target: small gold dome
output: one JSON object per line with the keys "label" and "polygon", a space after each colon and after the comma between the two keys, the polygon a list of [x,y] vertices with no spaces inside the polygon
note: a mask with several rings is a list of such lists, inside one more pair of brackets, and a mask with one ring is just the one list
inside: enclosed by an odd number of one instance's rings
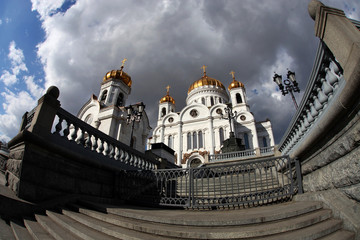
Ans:
{"label": "small gold dome", "polygon": [[169,85],[166,87],[167,91],[166,97],[165,95],[162,99],[161,97],[160,103],[169,102],[173,104],[175,104],[175,102],[174,98],[169,95],[169,91],[170,87]]}
{"label": "small gold dome", "polygon": [[204,75],[204,76],[200,78],[200,79],[196,81],[190,86],[188,90],[188,94],[194,89],[198,88],[199,87],[208,85],[217,86],[224,89],[225,91],[225,88],[223,84],[218,80],[207,76],[208,75]]}
{"label": "small gold dome", "polygon": [[127,86],[131,88],[132,82],[131,77],[125,72],[121,70],[112,70],[108,72],[107,72],[105,76],[103,78],[103,82],[105,82],[110,79],[115,79],[122,80]]}
{"label": "small gold dome", "polygon": [[169,95],[164,96],[162,99],[161,97],[160,103],[169,102],[173,104],[175,104],[175,102],[174,98]]}
{"label": "small gold dome", "polygon": [[229,91],[234,88],[244,88],[244,84],[243,83],[238,81],[234,79],[233,80],[229,86],[228,89]]}

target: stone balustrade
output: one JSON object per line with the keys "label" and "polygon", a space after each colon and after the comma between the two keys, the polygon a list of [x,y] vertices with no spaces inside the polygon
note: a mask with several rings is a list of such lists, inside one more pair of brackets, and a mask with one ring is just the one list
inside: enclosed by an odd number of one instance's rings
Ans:
{"label": "stone balustrade", "polygon": [[[63,109],[59,105],[51,106],[56,109],[55,114],[52,119],[48,119],[51,115],[47,114],[46,120],[52,123],[50,133],[61,137],[63,140],[77,143],[80,146],[103,155],[109,158],[137,168],[145,170],[152,170],[156,169],[159,162],[156,160],[146,155],[107,135],[84,122]],[[25,129],[33,132],[36,122],[42,122],[43,120],[42,115],[36,114],[42,109],[38,106],[28,113],[25,113],[23,117],[23,121],[20,129],[21,131]],[[47,134],[46,130],[42,129],[41,134]],[[41,104],[47,105],[47,101],[41,101]]]}
{"label": "stone balustrade", "polygon": [[267,147],[256,149],[250,149],[242,151],[233,152],[217,154],[209,155],[209,162],[216,162],[227,161],[244,159],[258,157],[265,156],[269,156],[274,154],[274,146],[270,146],[272,147]]}
{"label": "stone balustrade", "polygon": [[345,84],[344,78],[342,73],[342,69],[330,51],[323,42],[320,42],[317,52],[313,69],[306,89],[303,98],[297,111],[278,146],[279,151],[284,155],[290,155],[293,149],[306,138],[307,134],[315,128],[317,122],[321,121],[322,116],[327,110],[328,106],[332,104],[332,101],[341,90]]}

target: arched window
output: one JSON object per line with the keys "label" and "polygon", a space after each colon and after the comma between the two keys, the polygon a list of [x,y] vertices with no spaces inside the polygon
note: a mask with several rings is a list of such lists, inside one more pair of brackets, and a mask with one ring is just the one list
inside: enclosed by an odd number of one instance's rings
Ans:
{"label": "arched window", "polygon": [[102,102],[106,100],[107,94],[108,91],[106,90],[104,90],[102,94],[100,102],[101,101]]}
{"label": "arched window", "polygon": [[222,98],[219,98],[219,103],[222,103]]}
{"label": "arched window", "polygon": [[116,104],[116,106],[121,107],[119,106],[123,106],[123,101],[124,97],[123,93],[119,93]]}
{"label": "arched window", "polygon": [[165,116],[166,114],[166,109],[167,108],[163,107],[161,113],[161,117]]}
{"label": "arched window", "polygon": [[190,150],[191,148],[191,135],[190,131],[187,135],[187,150]]}
{"label": "arched window", "polygon": [[222,127],[221,129],[220,127],[219,132],[220,145],[222,145],[222,144],[224,140],[224,131]]}
{"label": "arched window", "polygon": [[267,141],[266,137],[264,137],[262,138],[263,142],[263,147],[267,147],[268,145],[267,146]]}
{"label": "arched window", "polygon": [[214,98],[212,97],[210,98],[211,106],[215,105],[214,104]]}
{"label": "arched window", "polygon": [[202,104],[205,105],[206,105],[205,98],[203,98],[205,97],[201,98]]}
{"label": "arched window", "polygon": [[236,93],[236,99],[237,103],[242,103],[243,102],[241,97],[240,93]]}
{"label": "arched window", "polygon": [[248,134],[246,133],[244,133],[244,139],[245,145],[245,149],[249,149],[250,148],[249,145],[249,141]]}
{"label": "arched window", "polygon": [[202,131],[199,131],[198,133],[199,147],[199,148],[203,148],[204,144],[203,145],[203,140]]}
{"label": "arched window", "polygon": [[172,135],[169,135],[168,138],[168,146],[169,148],[173,148],[173,139]]}
{"label": "arched window", "polygon": [[193,149],[197,149],[197,133],[195,132],[193,132]]}

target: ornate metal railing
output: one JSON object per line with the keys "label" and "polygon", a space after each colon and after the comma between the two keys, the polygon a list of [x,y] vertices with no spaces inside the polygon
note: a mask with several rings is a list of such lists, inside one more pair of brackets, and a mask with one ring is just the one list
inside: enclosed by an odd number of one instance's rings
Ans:
{"label": "ornate metal railing", "polygon": [[165,206],[181,206],[187,208],[237,207],[254,206],[274,202],[280,200],[290,199],[297,192],[302,193],[301,179],[299,162],[286,156],[282,156],[258,160],[250,160],[236,163],[218,166],[210,166],[195,168],[179,169],[157,170],[154,171],[157,183],[157,187],[160,197],[160,205]]}
{"label": "ornate metal railing", "polygon": [[52,134],[60,136],[66,140],[76,142],[80,146],[104,155],[110,158],[141,169],[150,170],[156,169],[158,162],[142,153],[133,149],[87,124],[60,107],[56,114],[57,118],[55,122],[55,127]]}
{"label": "ornate metal railing", "polygon": [[258,153],[256,149],[250,149],[241,151],[225,153],[215,154],[209,155],[209,162],[216,162],[225,161],[238,160],[250,158],[255,157],[267,156],[275,154],[274,153],[274,146],[269,147],[259,148],[259,152]]}
{"label": "ornate metal railing", "polygon": [[305,139],[307,135],[318,121],[331,103],[337,93],[340,92],[345,82],[342,73],[342,69],[330,51],[324,43],[320,42],[316,56],[315,63],[311,74],[310,79],[299,107],[289,126],[279,144],[279,150],[284,155],[289,155],[294,148]]}

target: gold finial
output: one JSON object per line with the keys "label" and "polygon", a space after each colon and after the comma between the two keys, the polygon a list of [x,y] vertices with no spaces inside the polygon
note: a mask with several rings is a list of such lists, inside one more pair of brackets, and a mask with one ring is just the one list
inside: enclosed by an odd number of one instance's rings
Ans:
{"label": "gold finial", "polygon": [[122,68],[123,68],[125,63],[127,60],[127,58],[124,58],[122,61],[121,69]]}
{"label": "gold finial", "polygon": [[166,87],[167,91],[167,95],[169,95],[169,91],[170,87],[169,85]]}
{"label": "gold finial", "polygon": [[203,69],[204,76],[206,76],[206,70],[207,66],[203,65],[201,68]]}
{"label": "gold finial", "polygon": [[235,73],[236,72],[232,71],[228,74],[232,75],[233,80],[235,80],[235,74],[234,76]]}
{"label": "gold finial", "polygon": [[124,67],[124,65],[127,60],[127,58],[125,58],[121,61],[122,63],[120,70],[120,76],[122,76],[123,71],[122,71]]}

